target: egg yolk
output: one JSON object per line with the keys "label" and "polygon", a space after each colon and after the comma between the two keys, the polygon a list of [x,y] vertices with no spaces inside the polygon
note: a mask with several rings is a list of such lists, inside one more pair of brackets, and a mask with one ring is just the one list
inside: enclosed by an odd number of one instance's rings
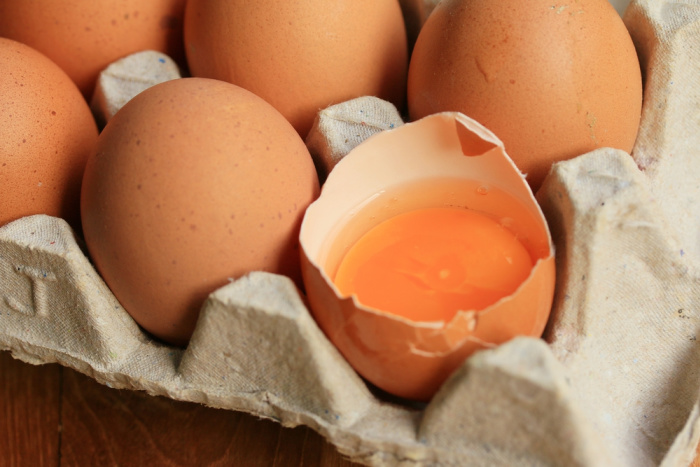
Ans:
{"label": "egg yolk", "polygon": [[354,293],[361,304],[415,321],[450,321],[459,310],[477,310],[482,309],[513,293],[528,276],[533,266],[529,253],[513,233],[491,218],[472,210],[461,208],[428,208],[408,212],[389,219],[372,228],[353,245],[342,260],[334,281],[340,292],[347,297]]}

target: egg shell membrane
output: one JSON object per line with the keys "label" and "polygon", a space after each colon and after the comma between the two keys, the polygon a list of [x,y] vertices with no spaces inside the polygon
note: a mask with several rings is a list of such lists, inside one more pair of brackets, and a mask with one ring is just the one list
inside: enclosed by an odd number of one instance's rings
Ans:
{"label": "egg shell membrane", "polygon": [[[484,127],[460,113],[438,114],[371,137],[352,151],[334,168],[324,186],[320,198],[309,207],[302,224],[300,239],[302,250],[302,271],[313,315],[325,333],[357,371],[372,383],[393,394],[410,399],[427,400],[462,361],[476,351],[503,343],[518,335],[541,336],[547,321],[554,291],[554,259],[552,243],[545,220],[528,186],[504,150],[501,141]],[[349,212],[356,212],[370,199],[394,186],[424,179],[456,178],[479,181],[487,186],[505,191],[518,202],[513,205],[490,206],[490,212],[499,216],[509,215],[518,216],[517,210],[524,207],[537,223],[520,222],[519,237],[533,259],[534,266],[529,276],[513,294],[482,310],[461,311],[449,322],[414,322],[393,314],[361,305],[355,297],[342,297],[330,278],[333,268],[343,255],[328,239],[338,232]],[[354,232],[356,238],[371,227],[366,225]],[[376,218],[371,222],[378,223],[384,219]]]}

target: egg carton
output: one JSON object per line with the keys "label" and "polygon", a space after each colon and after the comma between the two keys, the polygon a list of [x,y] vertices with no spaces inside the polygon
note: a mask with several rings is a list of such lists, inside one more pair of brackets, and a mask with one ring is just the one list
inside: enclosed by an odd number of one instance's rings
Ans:
{"label": "egg carton", "polygon": [[[277,421],[286,426],[306,425],[319,432],[351,459],[369,465],[482,465],[677,466],[691,463],[700,437],[700,222],[697,205],[700,200],[700,2],[634,0],[624,17],[637,47],[645,75],[645,101],[639,137],[632,155],[614,149],[601,149],[555,165],[537,196],[550,226],[557,250],[557,287],[551,319],[543,339],[522,337],[473,355],[452,375],[427,406],[414,406],[387,401],[367,387],[318,328],[293,282],[282,276],[255,271],[213,292],[204,304],[192,340],[185,350],[151,340],[126,313],[94,268],[74,232],[63,220],[37,214],[0,227],[0,348],[31,364],[58,363],[83,373],[104,384],[249,413]],[[349,102],[321,114],[312,151],[329,168],[344,151],[333,132],[346,136],[370,127],[356,142],[385,127],[392,109],[381,114],[376,100]]]}

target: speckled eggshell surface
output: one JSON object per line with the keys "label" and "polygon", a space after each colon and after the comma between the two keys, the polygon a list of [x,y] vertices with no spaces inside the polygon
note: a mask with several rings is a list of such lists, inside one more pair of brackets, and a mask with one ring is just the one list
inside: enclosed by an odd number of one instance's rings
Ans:
{"label": "speckled eggshell surface", "polygon": [[177,61],[184,61],[182,41],[182,20],[186,0],[102,0],[98,1],[80,0],[23,0],[19,1],[0,1],[0,37],[8,37],[27,44],[44,53],[66,71],[87,98],[91,97],[99,72],[116,60],[132,53],[148,49],[164,52]]}
{"label": "speckled eggshell surface", "polygon": [[44,214],[64,218],[74,227],[79,227],[79,204],[80,188],[84,166],[96,143],[97,128],[89,108],[76,86],[58,66],[42,54],[25,45],[6,38],[0,38],[0,225],[32,214]]}
{"label": "speckled eggshell surface", "polygon": [[630,152],[635,142],[641,116],[642,88],[640,66],[630,35],[618,14],[608,0],[565,0],[554,3],[540,0],[443,0],[435,9],[421,30],[411,58],[408,81],[408,106],[412,120],[443,111],[459,111],[478,121],[496,134],[505,143],[505,148],[534,189],[538,188],[553,162],[571,158],[601,147],[612,147]]}
{"label": "speckled eggshell surface", "polygon": [[183,78],[159,84],[141,93],[123,107],[108,123],[100,136],[96,155],[90,158],[86,169],[82,194],[82,217],[86,243],[99,272],[122,305],[143,328],[165,341],[180,345],[185,344],[193,332],[200,308],[209,292],[250,271],[259,270],[287,275],[300,283],[298,235],[304,209],[318,196],[319,184],[311,157],[302,140],[289,123],[271,106],[255,95],[230,83],[202,78]]}
{"label": "speckled eggshell surface", "polygon": [[250,90],[268,101],[286,117],[304,138],[307,134],[318,111],[331,105],[357,97],[371,95],[390,101],[400,108],[404,108],[407,65],[407,40],[401,9],[397,0],[313,0],[293,1],[189,0],[186,8],[184,34],[187,60],[192,75],[225,80]]}

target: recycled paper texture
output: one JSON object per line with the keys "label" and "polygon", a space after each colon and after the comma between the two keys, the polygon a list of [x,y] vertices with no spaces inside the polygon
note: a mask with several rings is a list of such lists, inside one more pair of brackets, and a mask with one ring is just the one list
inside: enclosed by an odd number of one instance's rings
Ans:
{"label": "recycled paper texture", "polygon": [[102,126],[110,120],[123,105],[142,91],[156,84],[181,77],[180,71],[177,64],[168,56],[160,52],[148,50],[132,54],[113,63],[100,73],[90,106],[98,122]]}
{"label": "recycled paper texture", "polygon": [[306,144],[312,156],[322,183],[335,165],[349,152],[355,147],[370,136],[378,132],[395,128],[403,124],[400,114],[394,105],[388,102],[372,96],[365,96],[339,104],[331,106],[319,112],[309,133],[306,138]]}

